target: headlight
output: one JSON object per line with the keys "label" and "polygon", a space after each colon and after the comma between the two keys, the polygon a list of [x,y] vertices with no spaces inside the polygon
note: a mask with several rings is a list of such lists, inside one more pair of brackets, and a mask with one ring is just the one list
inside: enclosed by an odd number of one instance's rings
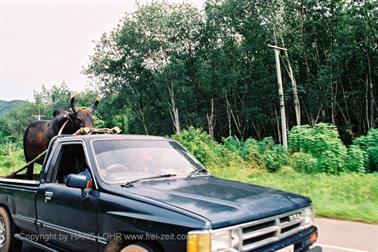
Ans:
{"label": "headlight", "polygon": [[193,231],[188,234],[187,247],[187,252],[209,252],[234,251],[238,251],[240,239],[239,230],[234,230],[214,231],[210,230],[208,231]]}
{"label": "headlight", "polygon": [[313,207],[311,206],[312,207],[308,207],[304,209],[303,214],[304,219],[303,224],[304,228],[307,228],[313,225],[314,215]]}

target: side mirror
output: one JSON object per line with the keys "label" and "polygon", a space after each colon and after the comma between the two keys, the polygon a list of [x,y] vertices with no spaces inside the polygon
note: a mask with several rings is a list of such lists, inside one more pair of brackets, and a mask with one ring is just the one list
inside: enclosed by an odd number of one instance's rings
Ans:
{"label": "side mirror", "polygon": [[66,186],[69,187],[76,188],[85,189],[87,184],[87,180],[86,176],[82,175],[74,174],[69,174],[66,180]]}

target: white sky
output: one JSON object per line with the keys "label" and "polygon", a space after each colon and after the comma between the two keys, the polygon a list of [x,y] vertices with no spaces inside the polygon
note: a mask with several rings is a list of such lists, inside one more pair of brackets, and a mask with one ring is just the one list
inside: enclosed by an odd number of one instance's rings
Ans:
{"label": "white sky", "polygon": [[[83,66],[87,65],[90,56],[93,52],[94,42],[99,40],[102,33],[111,31],[126,12],[133,12],[136,8],[135,0],[113,1],[109,0],[77,1],[73,0],[27,1],[10,1],[0,0],[0,100],[26,99],[33,100],[33,90],[41,90],[42,85],[49,87],[55,84],[59,84],[64,81],[72,90],[79,91],[90,85],[89,81],[81,72]],[[186,0],[201,9],[205,0]],[[167,2],[182,2],[182,0],[170,0]],[[151,0],[139,0],[140,4]]]}

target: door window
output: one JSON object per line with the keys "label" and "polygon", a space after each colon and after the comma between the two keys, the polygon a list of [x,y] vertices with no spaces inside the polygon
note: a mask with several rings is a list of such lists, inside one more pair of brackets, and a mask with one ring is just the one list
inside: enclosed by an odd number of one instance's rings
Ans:
{"label": "door window", "polygon": [[73,174],[80,174],[85,175],[89,180],[90,174],[89,167],[85,156],[84,151],[82,144],[65,144],[62,145],[56,160],[54,170],[52,174],[50,182],[64,184],[66,179],[68,175]]}

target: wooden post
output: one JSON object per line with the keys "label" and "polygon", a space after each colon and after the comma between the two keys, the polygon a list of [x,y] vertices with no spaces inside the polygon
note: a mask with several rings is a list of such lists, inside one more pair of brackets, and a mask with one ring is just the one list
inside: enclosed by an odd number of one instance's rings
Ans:
{"label": "wooden post", "polygon": [[281,50],[286,51],[287,51],[287,49],[271,45],[267,45],[270,47],[274,49],[275,53],[276,69],[277,73],[278,89],[280,104],[281,125],[282,135],[282,142],[283,146],[287,151],[288,145],[287,137],[286,116],[284,98],[283,88],[281,71],[280,60],[279,55]]}

